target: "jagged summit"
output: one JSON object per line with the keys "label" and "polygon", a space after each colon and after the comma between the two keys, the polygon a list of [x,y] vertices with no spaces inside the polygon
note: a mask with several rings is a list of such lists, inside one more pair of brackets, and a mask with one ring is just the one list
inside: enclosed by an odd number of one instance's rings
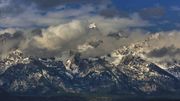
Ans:
{"label": "jagged summit", "polygon": [[178,85],[179,80],[177,76],[172,69],[168,71],[161,68],[155,64],[142,58],[137,52],[133,50],[135,48],[125,46],[121,48],[113,51],[109,54],[103,56],[97,57],[81,58],[79,54],[69,55],[68,53],[64,53],[61,57],[51,58],[30,58],[24,57],[22,52],[19,50],[11,51],[7,58],[1,61],[1,67],[0,87],[4,88],[7,92],[12,93],[23,95],[35,94],[36,95],[57,94],[66,92],[75,93],[84,93],[82,92],[91,93],[103,93],[108,94],[112,92],[112,91],[117,94],[160,94],[165,92],[163,91],[174,93],[180,89]]}
{"label": "jagged summit", "polygon": [[56,57],[52,58],[31,58],[24,56],[23,52],[19,50],[15,50],[9,53],[6,58],[0,61],[0,74],[3,76],[0,76],[0,87],[5,89],[8,93],[14,93],[22,95],[32,95],[32,93],[36,95],[46,95],[66,93],[99,93],[110,94],[113,90],[113,93],[118,94],[130,94],[136,95],[143,94],[148,95],[170,93],[176,93],[180,91],[179,80],[179,65],[177,64],[171,67],[165,69],[160,67],[157,63],[149,60],[144,53],[148,51],[149,46],[150,48],[149,40],[158,40],[161,38],[160,34],[155,34],[148,37],[143,41],[136,42],[131,44],[127,46],[124,46],[118,49],[114,50],[108,54],[96,57],[89,57],[85,58],[81,57],[81,53],[87,49],[94,49],[103,43],[103,40],[91,41],[86,43],[78,47],[79,49],[78,53],[69,51],[62,52],[61,56]]}
{"label": "jagged summit", "polygon": [[7,56],[7,57],[1,60],[0,61],[0,74],[2,74],[4,72],[10,67],[14,65],[21,64],[26,64],[30,63],[30,59],[28,57],[24,57],[23,53],[19,50],[17,50],[10,52]]}
{"label": "jagged summit", "polygon": [[90,23],[89,25],[89,29],[96,29],[97,28],[96,23],[92,22],[94,23]]}
{"label": "jagged summit", "polygon": [[108,37],[110,37],[114,38],[118,40],[122,38],[128,38],[128,37],[127,33],[126,33],[122,31],[118,31],[120,32],[112,33],[108,34]]}
{"label": "jagged summit", "polygon": [[24,64],[28,64],[30,62],[29,58],[24,56],[22,51],[17,49],[17,50],[10,52],[9,54],[4,60],[6,63],[5,64],[10,66],[13,65],[21,63]]}

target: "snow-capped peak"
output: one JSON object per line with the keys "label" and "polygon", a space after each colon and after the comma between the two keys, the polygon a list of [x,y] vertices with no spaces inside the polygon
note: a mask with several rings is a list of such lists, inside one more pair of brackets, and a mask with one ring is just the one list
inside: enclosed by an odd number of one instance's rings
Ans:
{"label": "snow-capped peak", "polygon": [[21,63],[23,64],[27,64],[31,61],[30,60],[29,58],[24,56],[22,51],[20,50],[16,50],[11,52],[10,52],[8,56],[4,59],[2,60],[4,61],[6,66],[9,66]]}
{"label": "snow-capped peak", "polygon": [[96,23],[92,22],[94,23],[90,23],[89,25],[89,29],[93,29],[97,28]]}

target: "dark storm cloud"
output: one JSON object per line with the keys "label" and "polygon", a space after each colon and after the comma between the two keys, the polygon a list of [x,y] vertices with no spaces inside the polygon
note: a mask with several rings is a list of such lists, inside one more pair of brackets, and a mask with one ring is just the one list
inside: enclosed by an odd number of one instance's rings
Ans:
{"label": "dark storm cloud", "polygon": [[[78,51],[84,50],[87,51],[88,47],[89,46],[83,43],[87,43],[90,45],[94,46],[94,41],[96,44],[96,40],[100,40],[100,43],[104,45],[100,47],[96,47],[98,48],[98,53],[95,49],[92,53],[97,53],[93,56],[106,53],[114,49],[120,45],[119,40],[116,40],[112,38],[107,37],[107,35],[111,32],[117,32],[122,29],[127,29],[130,27],[139,27],[148,25],[148,22],[143,20],[137,15],[132,15],[131,17],[123,18],[117,18],[119,17],[111,18],[106,18],[98,15],[94,16],[88,15],[88,13],[84,13],[87,9],[82,8],[80,12],[76,10],[72,10],[63,12],[56,15],[58,12],[54,13],[56,14],[51,13],[50,16],[46,15],[45,17],[31,14],[29,14],[34,16],[29,16],[28,19],[33,19],[36,23],[40,25],[43,24],[48,24],[49,27],[47,28],[38,29],[31,31],[31,28],[25,29],[23,31],[24,39],[18,39],[17,35],[11,40],[6,41],[0,51],[2,55],[2,56],[6,56],[6,53],[15,48],[17,48],[21,50],[27,52],[25,53],[31,56],[44,56],[44,54],[48,54],[45,56],[54,56],[64,51],[68,51],[69,50],[74,49]],[[65,20],[64,17],[68,16],[74,12],[79,14],[77,15],[83,15],[71,21],[72,20],[70,20],[65,23],[61,23],[56,21],[63,20]],[[25,19],[14,18],[12,22],[14,22],[14,26],[19,26],[15,24],[17,24],[21,23],[25,26],[29,23],[24,23],[25,22],[29,22]],[[12,36],[16,31],[16,29],[8,29],[4,30],[0,30],[0,34],[5,35],[10,32]],[[99,30],[93,30],[89,29],[89,24],[90,26],[91,22],[95,23],[98,29]],[[91,56],[91,50],[86,53]],[[57,22],[58,25],[52,25],[56,22]],[[27,17],[27,13],[23,15],[23,16]],[[61,20],[58,18],[62,16]],[[13,23],[8,24],[12,26]],[[103,40],[103,44],[101,41],[102,40]],[[90,10],[91,12],[91,8],[90,6]],[[57,16],[57,20],[55,19]],[[112,47],[112,43],[114,44]]]}
{"label": "dark storm cloud", "polygon": [[20,31],[16,31],[16,32],[12,34],[13,33],[0,34],[0,47],[1,45],[0,52],[1,56],[4,56],[1,54],[6,54],[6,52],[11,50],[18,49],[19,48],[19,44],[20,44],[23,39],[24,41],[24,37],[22,32]]}
{"label": "dark storm cloud", "polygon": [[0,17],[14,16],[19,14],[24,11],[24,9],[23,5],[19,5],[19,3],[17,2],[15,2],[11,0],[0,0]]}
{"label": "dark storm cloud", "polygon": [[180,48],[178,48],[172,45],[172,46],[167,47],[163,47],[159,49],[155,49],[151,51],[148,55],[148,56],[155,57],[160,57],[171,56],[172,57],[177,55],[180,54]]}
{"label": "dark storm cloud", "polygon": [[128,17],[128,12],[122,11],[123,10],[118,10],[115,8],[108,8],[101,10],[99,13],[100,15],[108,18],[115,17]]}
{"label": "dark storm cloud", "polygon": [[95,5],[93,6],[105,5],[110,4],[111,0],[0,0],[0,17],[12,16],[19,15],[19,14],[24,12],[25,11],[29,8],[33,8],[35,10],[41,10],[45,12],[48,12],[50,8],[51,11],[52,10],[59,6],[65,5],[68,4],[75,4],[80,6],[87,5]]}
{"label": "dark storm cloud", "polygon": [[80,4],[78,5],[87,4],[96,4],[94,5],[102,4],[106,4],[110,2],[110,0],[29,0],[25,1],[28,3],[32,3],[36,5],[37,5],[38,8],[42,9],[46,9],[56,7],[61,5],[70,4]]}
{"label": "dark storm cloud", "polygon": [[[9,28],[13,29],[0,30],[0,34],[5,34],[5,32],[9,32],[13,34],[17,27],[23,31],[24,38],[20,39],[13,37],[14,40],[8,40],[8,43],[4,44],[3,50],[1,52],[7,53],[10,49],[18,48],[32,55],[41,55],[47,54],[51,55],[57,52],[58,53],[62,51],[72,49],[74,48],[78,50],[84,49],[83,43],[86,43],[86,39],[91,38],[90,42],[97,38],[101,36],[106,41],[102,41],[105,43],[103,49],[99,48],[99,53],[104,53],[110,49],[116,48],[119,44],[113,46],[108,44],[112,42],[116,43],[117,40],[114,42],[114,39],[109,39],[105,36],[111,32],[117,32],[122,29],[127,29],[131,27],[138,27],[147,26],[150,24],[142,19],[138,14],[131,14],[131,16],[125,17],[120,17],[126,15],[124,12],[122,13],[111,6],[111,0],[69,0],[7,0],[10,2],[3,2],[2,8],[8,8],[12,15],[0,18],[0,22],[2,27]],[[98,28],[97,32],[92,31],[88,28],[91,23],[95,23]],[[80,7],[74,8],[70,6],[66,7],[66,4],[80,4]],[[17,8],[15,7],[19,6],[17,11],[20,13],[15,13],[13,8]],[[39,29],[31,31],[30,30],[38,27]],[[111,48],[106,49],[106,45]],[[58,9],[62,7],[64,9]],[[104,52],[102,50],[107,50]],[[79,45],[81,48],[79,49]]]}
{"label": "dark storm cloud", "polygon": [[[66,22],[68,18],[74,18],[78,16],[84,16],[88,15],[89,16],[92,12],[97,15],[98,15],[99,11],[103,9],[107,9],[107,5],[111,5],[111,0],[0,0],[0,21],[1,25],[0,26],[4,28],[13,27],[32,27],[32,26],[36,27],[40,27],[44,26],[46,27],[52,25],[56,25],[60,23]],[[74,5],[76,5],[76,8],[74,8]],[[68,5],[68,4],[72,4],[73,5]]]}
{"label": "dark storm cloud", "polygon": [[164,8],[162,7],[152,7],[150,8],[145,8],[139,12],[142,17],[144,18],[157,17],[163,17],[161,16],[165,15],[165,13],[166,13]]}
{"label": "dark storm cloud", "polygon": [[180,7],[178,6],[172,6],[171,9],[172,11],[176,11],[179,12],[180,11]]}

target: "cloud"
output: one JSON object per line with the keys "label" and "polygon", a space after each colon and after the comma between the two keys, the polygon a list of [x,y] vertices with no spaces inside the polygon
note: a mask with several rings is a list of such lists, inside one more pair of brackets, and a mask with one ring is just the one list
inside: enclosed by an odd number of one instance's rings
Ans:
{"label": "cloud", "polygon": [[145,8],[139,12],[142,17],[144,18],[157,17],[163,17],[161,16],[165,15],[166,12],[164,8],[159,6],[157,7],[155,7]]}
{"label": "cloud", "polygon": [[13,34],[17,31],[17,29],[11,28],[6,28],[8,29],[0,30],[0,35],[2,35],[6,33]]}
{"label": "cloud", "polygon": [[[112,19],[102,17],[100,16],[94,16],[94,17],[80,18],[64,24],[62,24],[55,26],[50,26],[49,28],[45,29],[42,30],[42,36],[40,36],[34,37],[34,42],[36,42],[35,44],[38,48],[50,50],[50,51],[54,50],[58,50],[60,51],[65,50],[69,50],[75,48],[80,44],[82,44],[88,41],[96,40],[104,40],[103,36],[104,37],[106,37],[109,33],[113,32],[117,32],[121,30],[130,28],[131,27],[136,27],[145,26],[149,24],[147,22],[135,17],[136,18],[110,18]],[[88,27],[91,22],[93,22],[97,24],[97,29],[95,30],[90,30]],[[85,20],[88,18],[90,20]]]}
{"label": "cloud", "polygon": [[[44,19],[48,19],[52,17],[54,18],[58,16],[62,18],[59,20],[63,23],[57,22],[56,21],[57,25],[54,24],[53,20],[46,24],[50,27],[48,27],[37,30],[30,31],[25,28],[24,30],[23,28],[23,34],[25,38],[19,42],[19,38],[18,41],[18,48],[25,51],[27,53],[26,54],[38,56],[40,55],[39,51],[42,55],[46,52],[48,56],[52,56],[56,55],[61,52],[73,49],[75,49],[80,45],[89,41],[89,42],[99,40],[103,40],[103,43],[105,43],[103,47],[99,48],[99,53],[104,54],[102,53],[106,53],[110,51],[109,49],[115,49],[118,47],[115,45],[112,47],[108,44],[113,42],[118,44],[119,42],[112,38],[107,38],[108,34],[111,33],[115,33],[120,31],[121,30],[127,29],[135,27],[140,27],[149,25],[149,23],[148,22],[143,20],[136,14],[131,15],[131,17],[123,18],[118,17],[110,18],[106,18],[102,16],[97,15],[85,14],[81,12],[87,12],[83,10],[76,13],[81,14],[83,15],[79,17],[79,16],[74,19],[67,19],[63,17],[65,16],[69,16],[69,12],[72,12],[72,15],[74,10],[69,10],[66,14],[63,10],[63,14],[65,15],[56,15],[56,13],[52,13],[52,11],[50,15],[47,15],[47,18],[40,17],[39,21],[37,20],[38,21],[35,20],[38,25],[44,24]],[[96,24],[97,28],[93,30],[88,28],[89,24],[93,22]],[[7,30],[1,31],[4,32],[9,30],[10,33],[11,29],[5,29]],[[112,48],[106,49],[106,45]],[[10,49],[7,45],[8,50],[9,48],[10,50],[12,46],[10,46]],[[78,16],[75,14],[74,12],[74,16]],[[37,18],[39,17],[35,18],[33,19],[39,19]],[[17,40],[16,38],[13,40]],[[91,8],[88,9],[91,10]]]}
{"label": "cloud", "polygon": [[[13,1],[15,0],[11,0],[6,6],[4,3],[4,7],[12,9],[10,6],[14,7],[18,6],[16,4],[21,3],[22,5],[18,8],[17,12],[20,12],[22,8],[22,12],[14,15],[8,16],[1,17],[0,21],[1,25],[0,26],[8,29],[1,31],[1,34],[7,32],[12,34],[18,32],[16,31],[21,30],[23,37],[18,38],[14,37],[12,40],[8,40],[4,45],[5,46],[3,52],[7,52],[14,49],[18,48],[24,51],[27,55],[36,56],[55,56],[60,53],[64,51],[71,50],[76,50],[78,46],[87,43],[92,43],[91,41],[95,42],[98,40],[103,41],[102,46],[97,47],[98,51],[94,52],[96,50],[92,50],[86,53],[89,54],[94,53],[98,53],[95,55],[104,54],[108,52],[113,49],[116,49],[121,41],[106,37],[110,33],[117,33],[121,30],[127,30],[133,28],[140,28],[149,25],[149,22],[145,21],[136,13],[129,15],[131,16],[121,17],[120,11],[115,14],[107,14],[109,5],[110,4],[108,0],[91,1],[89,0],[86,2],[83,0],[53,0],[49,5],[47,0],[30,0],[32,1],[27,0],[26,2],[21,0]],[[67,7],[65,4],[75,3],[81,3],[80,7],[75,8],[71,7]],[[97,25],[97,29],[91,30],[88,27],[90,23],[94,23]],[[102,10],[105,14],[99,14]],[[46,6],[48,7],[46,9],[42,8]],[[114,46],[113,46],[109,43],[114,43]],[[112,11],[116,11],[115,7]],[[32,31],[35,27],[37,29]],[[95,3],[98,5],[93,5]],[[49,9],[52,7],[54,9]]]}
{"label": "cloud", "polygon": [[151,51],[148,55],[154,57],[163,57],[167,56],[170,57],[174,57],[180,54],[180,48],[178,48],[172,45],[173,46],[163,47],[159,49],[155,49]]}
{"label": "cloud", "polygon": [[15,0],[0,0],[0,18],[11,16],[15,16],[19,14],[25,10],[26,8],[26,6],[22,4],[23,5],[19,5],[19,3],[17,2],[12,2]]}
{"label": "cloud", "polygon": [[97,8],[105,6],[111,4],[111,0],[94,0],[96,1],[89,0],[83,1],[85,0],[50,0],[52,1],[46,0],[0,0],[0,18],[5,17],[15,17],[21,15],[22,13],[29,12],[29,11],[30,9],[34,11],[30,11],[30,12],[34,12],[39,11],[38,13],[41,13],[46,14],[48,12],[55,11],[59,10],[59,7],[64,6],[66,10],[66,8],[78,8],[82,6],[89,5],[90,5]]}
{"label": "cloud", "polygon": [[38,37],[40,36],[33,38],[36,40],[37,44],[37,46],[41,48],[41,47],[46,48],[50,50],[58,49],[61,48],[63,43],[65,44],[65,43],[67,44],[70,40],[78,38],[84,34],[86,33],[86,29],[84,24],[79,21],[73,21],[69,23],[56,26],[52,26],[47,29],[43,29],[42,32],[42,37]]}
{"label": "cloud", "polygon": [[160,47],[156,49],[151,50],[147,55],[148,55],[148,59],[149,58],[156,62],[157,63],[158,63],[165,66],[166,67],[168,67],[180,62],[180,48],[178,47],[176,47],[172,45],[170,46],[165,46],[161,48]]}
{"label": "cloud", "polygon": [[110,8],[108,8],[100,10],[99,13],[100,15],[108,18],[117,17],[128,17],[129,14],[127,12],[120,10],[115,9],[117,8],[112,7]]}
{"label": "cloud", "polygon": [[[33,6],[27,7],[25,8],[23,12],[14,16],[10,16],[2,17],[0,20],[1,25],[0,26],[8,28],[9,27],[34,27],[41,26],[39,27],[45,26],[47,27],[53,25],[57,25],[61,23],[64,23],[73,19],[81,18],[85,16],[91,16],[96,14],[92,14],[92,12],[96,12],[98,9],[102,9],[101,8],[97,8],[93,6],[89,5],[86,5],[79,8],[64,8],[63,10],[47,11],[42,11]],[[6,10],[5,12],[7,12]]]}
{"label": "cloud", "polygon": [[171,66],[178,62],[180,62],[180,47],[179,43],[180,37],[180,32],[178,31],[169,31],[163,32],[164,31],[160,32],[159,32],[155,34],[152,34],[151,38],[148,38],[146,41],[146,46],[145,44],[142,48],[143,52],[141,53],[144,54],[145,58],[152,62],[159,64],[162,66],[167,67]]}
{"label": "cloud", "polygon": [[94,1],[90,0],[51,0],[51,2],[48,1],[50,0],[29,0],[27,1],[35,4],[40,8],[45,9],[55,7],[60,5],[71,4],[77,4],[81,5],[84,4],[82,5],[87,4],[96,4],[97,5],[102,4],[106,4],[110,2],[111,1],[105,0],[92,0]]}
{"label": "cloud", "polygon": [[8,5],[9,5],[10,1],[11,0],[0,0],[0,8],[4,7]]}
{"label": "cloud", "polygon": [[[56,25],[69,22],[69,21],[77,19],[80,20],[91,20],[91,19],[95,20],[96,15],[97,17],[97,19],[101,20],[100,16],[104,17],[119,18],[124,15],[119,12],[120,13],[114,13],[113,15],[105,13],[105,12],[109,12],[106,7],[107,6],[97,6],[99,7],[92,5],[84,5],[79,8],[69,8],[63,7],[63,10],[57,10],[53,11],[49,10],[46,12],[37,9],[35,8],[34,10],[34,6],[27,7],[21,14],[14,16],[12,16],[4,17],[0,19],[1,27],[7,27],[5,28],[12,27],[28,28],[33,27],[47,27],[52,25]],[[137,15],[136,18],[137,18],[136,20],[141,20],[143,19],[139,19]],[[125,26],[127,22],[128,25],[130,23],[126,21]],[[104,13],[104,14],[101,12],[102,10]],[[128,18],[128,16],[124,17],[127,18]],[[116,25],[115,19],[114,22]],[[117,11],[114,9],[113,9],[113,10]],[[61,5],[60,7],[62,7]],[[136,19],[132,19],[134,20]],[[107,21],[109,20],[105,20]],[[107,23],[109,22],[105,22]],[[118,21],[117,23],[119,23]]]}
{"label": "cloud", "polygon": [[171,10],[176,11],[180,11],[180,7],[178,6],[173,6],[172,5]]}
{"label": "cloud", "polygon": [[0,46],[1,46],[0,50],[0,54],[1,54],[0,58],[5,56],[9,51],[19,48],[20,43],[24,40],[24,37],[21,31],[18,31],[14,29],[8,29],[4,30],[1,30],[0,33]]}

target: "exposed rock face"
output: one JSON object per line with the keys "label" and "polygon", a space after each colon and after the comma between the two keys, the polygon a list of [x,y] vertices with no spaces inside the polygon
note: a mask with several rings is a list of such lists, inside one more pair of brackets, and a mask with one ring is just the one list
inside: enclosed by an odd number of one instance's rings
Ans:
{"label": "exposed rock face", "polygon": [[[0,60],[0,87],[4,91],[12,94],[23,95],[53,95],[65,93],[84,93],[111,94],[126,95],[124,94],[133,95],[154,95],[159,94],[176,94],[180,92],[179,80],[180,78],[179,74],[180,70],[180,67],[178,63],[172,66],[165,69],[161,67],[156,63],[147,59],[144,53],[148,52],[149,44],[149,40],[158,40],[162,37],[158,34],[156,34],[149,37],[145,40],[141,42],[137,42],[129,45],[130,46],[124,46],[118,49],[113,51],[106,55],[95,57],[82,58],[80,53],[90,49],[95,48],[99,46],[104,41],[100,40],[88,42],[83,45],[78,46],[79,53],[75,52],[63,52],[61,56],[57,57],[49,58],[38,58],[28,57],[23,54],[20,50],[15,50],[11,52],[4,58]],[[117,34],[121,37],[123,35]]]}
{"label": "exposed rock face", "polygon": [[97,28],[96,23],[92,22],[94,23],[89,24],[89,29],[93,29]]}
{"label": "exposed rock face", "polygon": [[126,33],[122,31],[115,33],[111,33],[106,36],[114,38],[118,40],[122,38],[128,38],[128,37],[127,33]]}
{"label": "exposed rock face", "polygon": [[1,60],[0,61],[0,65],[1,71],[0,72],[1,74],[6,71],[9,67],[19,64],[26,64],[30,63],[30,59],[28,57],[24,57],[22,52],[20,50],[16,50],[9,53],[9,54],[5,59]]}
{"label": "exposed rock face", "polygon": [[0,80],[0,87],[4,89],[7,92],[15,94],[26,95],[51,95],[63,93],[89,93],[112,94],[131,94],[135,95],[142,94],[154,94],[173,93],[177,93],[179,90],[179,79],[175,72],[177,67],[172,67],[169,71],[162,69],[155,64],[148,61],[135,54],[129,47],[125,47],[114,51],[110,54],[99,57],[93,58],[87,58],[83,59],[78,55],[73,55],[65,58],[64,56],[57,58],[32,58],[24,57],[23,53],[18,50],[11,52],[7,58],[0,61],[0,69],[1,73]]}

